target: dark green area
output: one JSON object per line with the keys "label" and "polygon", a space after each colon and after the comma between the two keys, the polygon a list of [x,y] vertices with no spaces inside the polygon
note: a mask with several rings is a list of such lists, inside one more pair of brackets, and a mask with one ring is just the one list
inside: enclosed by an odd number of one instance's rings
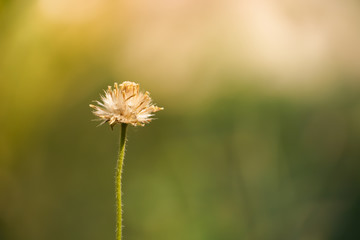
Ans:
{"label": "dark green area", "polygon": [[[125,160],[123,189],[124,195],[124,235],[126,239],[180,239],[209,240],[235,239],[304,239],[326,234],[326,239],[356,239],[359,235],[357,226],[359,202],[359,151],[360,125],[357,118],[360,105],[360,98],[341,93],[311,104],[302,103],[284,98],[268,98],[254,92],[248,96],[234,93],[216,98],[197,111],[178,111],[167,105],[165,111],[157,113],[158,119],[143,128],[129,128],[128,145]],[[114,179],[119,133],[119,127],[115,127],[113,132],[108,125],[96,128],[87,104],[96,94],[90,96],[61,111],[49,128],[29,138],[26,147],[21,147],[16,158],[21,159],[14,170],[15,183],[5,194],[16,194],[17,200],[1,207],[13,209],[7,218],[2,217],[0,229],[11,236],[2,239],[113,239],[115,222]]]}

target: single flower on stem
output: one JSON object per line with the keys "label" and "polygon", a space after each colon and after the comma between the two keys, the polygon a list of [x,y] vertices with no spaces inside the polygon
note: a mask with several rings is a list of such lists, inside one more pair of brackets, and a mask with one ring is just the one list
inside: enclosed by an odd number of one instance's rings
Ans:
{"label": "single flower on stem", "polygon": [[117,209],[116,240],[121,240],[122,234],[122,216],[121,183],[122,170],[125,151],[127,126],[130,124],[134,126],[143,126],[147,123],[151,122],[153,114],[158,111],[163,110],[163,108],[155,106],[152,102],[148,92],[143,93],[139,91],[139,85],[133,82],[127,82],[127,81],[120,84],[114,83],[114,89],[109,86],[103,97],[101,94],[101,101],[95,101],[97,105],[90,104],[90,107],[94,109],[93,113],[102,121],[101,125],[108,122],[112,129],[117,123],[121,124],[120,148],[116,171],[116,203]]}

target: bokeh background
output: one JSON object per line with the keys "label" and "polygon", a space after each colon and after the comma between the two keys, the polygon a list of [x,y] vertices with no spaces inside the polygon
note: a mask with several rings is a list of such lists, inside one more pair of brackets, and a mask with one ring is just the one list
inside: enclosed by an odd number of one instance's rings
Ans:
{"label": "bokeh background", "polygon": [[196,0],[12,0],[0,0],[0,240],[103,240],[115,238],[114,172],[119,142],[119,126],[112,131],[108,126],[97,127],[88,104],[98,98],[102,90],[115,82],[138,81],[142,89],[150,91],[156,104],[165,108],[149,126],[130,129],[124,176],[124,240],[329,240],[360,239],[360,2],[355,0]]}

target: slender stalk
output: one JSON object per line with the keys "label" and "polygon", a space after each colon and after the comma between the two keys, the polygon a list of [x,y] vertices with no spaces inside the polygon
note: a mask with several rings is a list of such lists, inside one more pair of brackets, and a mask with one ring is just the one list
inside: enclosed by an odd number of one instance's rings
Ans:
{"label": "slender stalk", "polygon": [[117,216],[117,221],[116,225],[117,229],[116,234],[116,240],[121,240],[122,236],[122,201],[121,194],[122,196],[121,187],[122,171],[125,152],[126,138],[126,133],[128,124],[123,123],[122,122],[121,127],[120,148],[118,162],[117,160],[116,179],[116,196]]}

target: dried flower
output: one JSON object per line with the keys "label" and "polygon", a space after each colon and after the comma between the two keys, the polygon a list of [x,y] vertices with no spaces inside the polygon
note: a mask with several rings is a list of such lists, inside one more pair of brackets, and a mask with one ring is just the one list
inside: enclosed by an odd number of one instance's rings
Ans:
{"label": "dried flower", "polygon": [[102,102],[94,101],[99,105],[97,106],[90,104],[90,107],[94,109],[93,113],[97,116],[104,121],[100,124],[102,124],[108,121],[111,127],[118,123],[123,123],[130,124],[134,126],[138,126],[139,125],[143,126],[148,123],[152,120],[153,113],[164,109],[153,105],[150,97],[148,92],[143,93],[139,91],[139,84],[132,82],[126,82],[118,85],[116,82],[114,85],[114,90],[110,85],[105,92],[105,96],[100,95]]}

